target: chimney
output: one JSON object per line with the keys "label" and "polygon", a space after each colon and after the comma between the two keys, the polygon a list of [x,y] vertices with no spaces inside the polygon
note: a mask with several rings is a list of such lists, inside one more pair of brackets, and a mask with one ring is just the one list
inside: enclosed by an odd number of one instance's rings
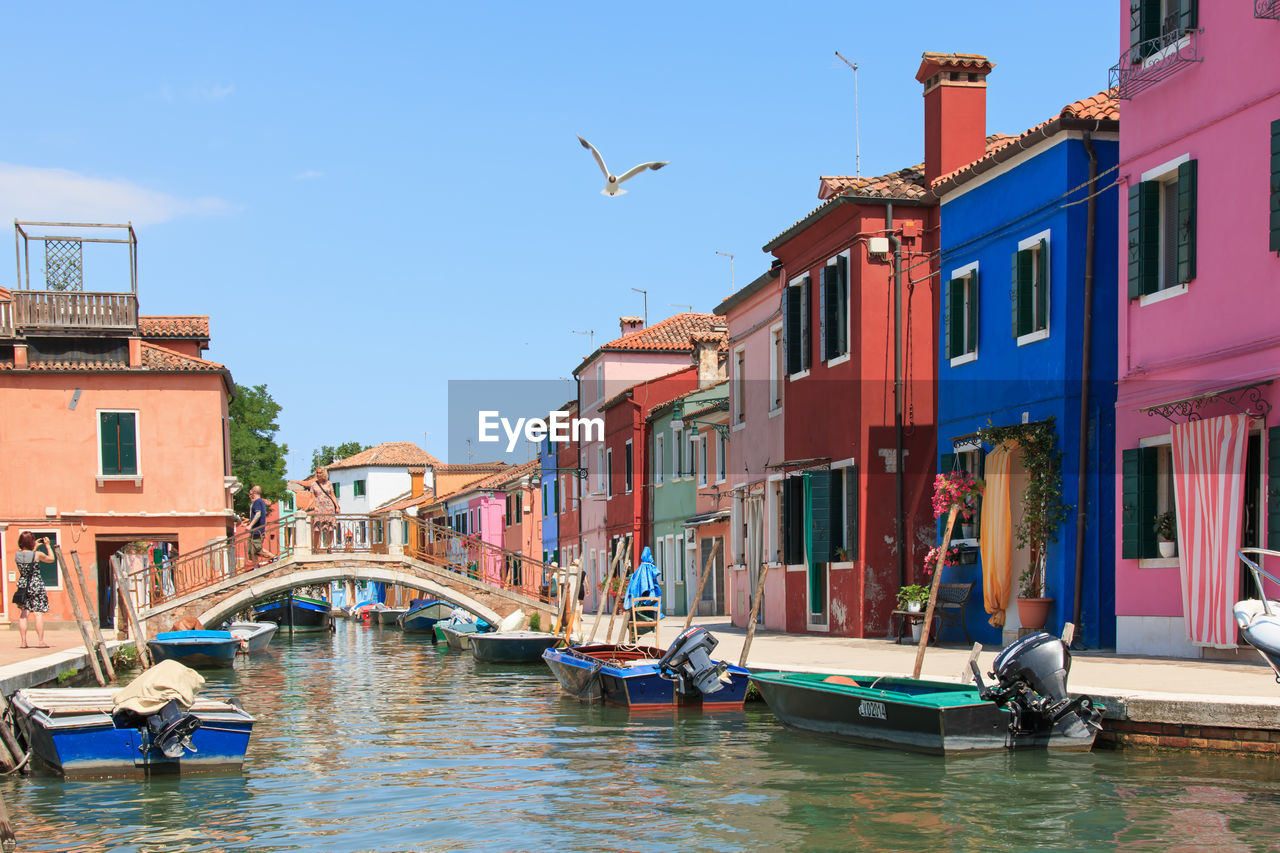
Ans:
{"label": "chimney", "polygon": [[620,319],[620,329],[622,335],[626,335],[644,328],[644,322],[642,318],[631,316],[622,316]]}
{"label": "chimney", "polygon": [[408,467],[408,473],[410,477],[410,498],[420,497],[424,492],[424,487],[425,467],[421,466]]}
{"label": "chimney", "polygon": [[924,85],[925,181],[930,184],[938,178],[979,159],[986,154],[986,78],[994,66],[985,56],[974,54],[946,54],[925,52],[915,78]]}
{"label": "chimney", "polygon": [[720,350],[725,345],[727,334],[727,326],[715,325],[710,332],[694,334],[691,338],[694,350],[692,360],[697,369],[698,388],[702,389],[726,379],[726,361],[721,359]]}
{"label": "chimney", "polygon": [[140,367],[142,363],[142,339],[135,337],[128,338],[128,367]]}

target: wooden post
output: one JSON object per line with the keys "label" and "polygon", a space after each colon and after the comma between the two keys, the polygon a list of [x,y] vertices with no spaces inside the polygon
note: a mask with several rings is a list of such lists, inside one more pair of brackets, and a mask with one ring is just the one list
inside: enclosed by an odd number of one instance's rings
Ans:
{"label": "wooden post", "polygon": [[955,522],[960,509],[959,504],[953,504],[948,515],[943,538],[932,580],[930,595],[926,611],[913,672],[913,678],[919,678],[922,668],[924,656],[931,631],[931,627],[934,613],[939,585]]}
{"label": "wooden post", "polygon": [[982,650],[981,643],[975,642],[971,649],[963,669],[959,674],[958,679],[962,684],[967,684],[973,680],[972,665],[976,663]]}
{"label": "wooden post", "polygon": [[62,553],[60,545],[54,545],[53,550],[66,582],[68,597],[71,601],[77,624],[84,642],[84,646],[99,686],[106,686],[107,680],[98,659],[98,653],[92,641],[81,606],[79,597],[76,593],[69,565]]}
{"label": "wooden post", "polygon": [[[605,594],[602,590],[597,603],[597,609],[592,629],[586,644],[591,644],[594,640],[599,627],[604,608]],[[605,591],[609,588],[614,575],[615,569],[622,557],[623,548],[619,547],[610,563],[605,579],[603,581]]]}
{"label": "wooden post", "polygon": [[[606,634],[606,643],[612,643],[617,642],[613,637],[615,621],[623,608],[622,606],[625,599],[625,590],[632,571],[632,545],[635,537],[627,537],[625,545],[625,552],[622,560],[619,565],[618,577],[624,581],[615,597],[615,601]],[[621,627],[625,633],[626,620],[624,617]]]}
{"label": "wooden post", "polygon": [[701,569],[696,592],[692,603],[689,607],[687,616],[682,631],[688,629],[700,601],[702,592],[709,576],[710,567],[719,551],[721,540],[716,539]]}
{"label": "wooden post", "polygon": [[[109,679],[115,681],[115,673],[111,658],[111,655],[101,632],[98,620],[90,618],[89,622],[94,638],[96,649],[102,660],[104,668]],[[87,585],[81,563],[77,551],[73,550],[71,554],[86,610],[92,615],[93,610],[87,595]]]}
{"label": "wooden post", "polygon": [[754,598],[750,613],[745,641],[740,655],[739,666],[745,667],[748,653],[755,633],[758,613],[766,575],[770,566],[767,562],[762,565],[762,569],[756,586]]}
{"label": "wooden post", "polygon": [[1075,623],[1065,622],[1063,632],[1061,638],[1064,643],[1068,648],[1073,644],[1075,636]]}
{"label": "wooden post", "polygon": [[113,566],[118,598],[123,604],[130,623],[139,660],[144,668],[149,668],[153,662],[146,644],[145,633],[134,602],[129,590],[128,575],[122,563]]}
{"label": "wooden post", "polygon": [[17,840],[13,830],[9,813],[7,806],[2,794],[0,794],[0,848],[6,851],[13,850],[17,847]]}
{"label": "wooden post", "polygon": [[[21,774],[29,774],[29,766],[22,764],[26,754],[19,744],[13,731],[5,720],[0,717],[0,739],[8,753],[13,757],[13,767],[22,767]],[[8,711],[11,719],[13,714],[12,710],[7,699],[0,697],[0,710]]]}
{"label": "wooden post", "polygon": [[572,564],[574,570],[567,588],[566,615],[563,626],[564,643],[569,644],[572,630],[577,620],[578,610],[578,602],[577,598],[583,578],[583,569],[580,557]]}

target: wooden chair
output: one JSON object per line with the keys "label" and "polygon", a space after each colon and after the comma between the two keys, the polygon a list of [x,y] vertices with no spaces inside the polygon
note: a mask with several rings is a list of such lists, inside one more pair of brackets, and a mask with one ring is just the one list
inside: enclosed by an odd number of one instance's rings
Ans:
{"label": "wooden chair", "polygon": [[972,644],[972,639],[965,623],[965,612],[968,599],[976,582],[939,583],[937,598],[935,605],[935,615],[938,619],[939,635],[946,624],[958,621],[965,635],[966,643]]}
{"label": "wooden chair", "polygon": [[659,635],[660,597],[638,597],[633,599],[632,606],[630,610],[628,634],[632,643],[637,643],[641,635],[652,632],[655,646],[660,646]]}

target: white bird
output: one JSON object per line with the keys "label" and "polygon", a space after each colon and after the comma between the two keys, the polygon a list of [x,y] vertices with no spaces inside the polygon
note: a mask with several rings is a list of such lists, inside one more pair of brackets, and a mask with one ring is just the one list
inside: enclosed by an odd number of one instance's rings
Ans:
{"label": "white bird", "polygon": [[601,193],[611,197],[627,193],[620,185],[636,175],[648,169],[657,170],[667,165],[669,161],[649,162],[638,165],[617,177],[609,171],[601,155],[595,147],[582,137],[578,136],[579,141],[583,147],[590,150],[606,179],[606,185]]}

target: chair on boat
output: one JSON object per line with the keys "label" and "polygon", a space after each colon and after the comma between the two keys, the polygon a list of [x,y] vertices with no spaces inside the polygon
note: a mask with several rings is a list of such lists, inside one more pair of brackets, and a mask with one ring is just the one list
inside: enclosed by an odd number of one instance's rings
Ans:
{"label": "chair on boat", "polygon": [[965,611],[968,599],[975,584],[974,582],[945,582],[938,585],[938,592],[934,612],[939,621],[938,626],[940,635],[947,624],[958,621],[965,635],[967,643],[971,644],[973,641],[965,623]]}
{"label": "chair on boat", "polygon": [[660,646],[658,629],[661,610],[659,597],[635,597],[630,609],[628,633],[631,643],[637,643],[641,635],[652,632],[655,646]]}

